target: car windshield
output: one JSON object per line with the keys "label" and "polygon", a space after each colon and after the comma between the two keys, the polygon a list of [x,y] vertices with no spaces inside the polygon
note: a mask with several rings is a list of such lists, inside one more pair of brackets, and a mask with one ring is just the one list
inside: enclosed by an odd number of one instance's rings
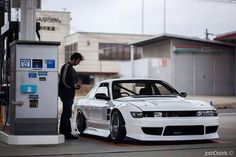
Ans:
{"label": "car windshield", "polygon": [[113,99],[117,99],[123,97],[131,96],[132,97],[145,97],[150,96],[148,97],[159,96],[175,96],[180,94],[172,87],[167,83],[163,81],[155,80],[121,80],[119,81],[114,81],[112,85],[113,97]]}

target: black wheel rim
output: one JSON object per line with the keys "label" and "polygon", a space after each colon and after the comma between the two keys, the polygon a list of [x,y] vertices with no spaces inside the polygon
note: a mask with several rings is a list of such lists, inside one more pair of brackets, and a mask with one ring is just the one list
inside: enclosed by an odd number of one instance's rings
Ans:
{"label": "black wheel rim", "polygon": [[118,135],[120,122],[119,120],[119,116],[117,112],[114,112],[112,116],[111,123],[111,137],[112,139],[116,139],[117,135]]}

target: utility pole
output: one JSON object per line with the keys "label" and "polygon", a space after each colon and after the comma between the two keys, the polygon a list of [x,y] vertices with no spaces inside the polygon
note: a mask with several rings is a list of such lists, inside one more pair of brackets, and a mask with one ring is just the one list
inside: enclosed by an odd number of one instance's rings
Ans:
{"label": "utility pole", "polygon": [[206,36],[206,40],[210,40],[209,37],[209,35],[216,35],[212,33],[207,32],[209,31],[208,30],[207,28],[205,34]]}
{"label": "utility pole", "polygon": [[36,7],[37,1],[35,0],[21,0],[21,17],[20,30],[21,34],[20,39],[23,40],[35,40],[36,24]]}
{"label": "utility pole", "polygon": [[163,16],[164,20],[163,22],[164,24],[164,35],[166,32],[166,0],[164,0],[164,6],[163,10],[164,14],[163,12],[164,18]]}
{"label": "utility pole", "polygon": [[141,4],[142,2],[141,7],[141,35],[145,34],[144,33],[144,0],[141,0]]}
{"label": "utility pole", "polygon": [[131,45],[130,49],[130,53],[131,67],[131,77],[133,78],[135,76],[134,71],[134,45]]}

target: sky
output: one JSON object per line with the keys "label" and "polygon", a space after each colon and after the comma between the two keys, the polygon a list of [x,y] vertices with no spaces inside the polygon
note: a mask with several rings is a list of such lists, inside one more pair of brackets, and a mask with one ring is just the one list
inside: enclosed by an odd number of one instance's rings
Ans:
{"label": "sky", "polygon": [[165,18],[165,33],[188,36],[189,37],[197,37],[204,38],[206,27],[210,33],[216,34],[220,34],[233,31],[236,31],[236,3],[223,3],[219,1],[228,1],[226,0],[166,0],[165,15],[164,14],[164,0],[143,0],[144,3],[143,8],[143,19],[142,16],[142,0],[42,0],[42,10],[63,11],[71,12],[71,33],[80,31],[87,32],[96,32],[119,33],[142,34],[142,27],[144,34],[155,35],[164,34],[164,16]]}

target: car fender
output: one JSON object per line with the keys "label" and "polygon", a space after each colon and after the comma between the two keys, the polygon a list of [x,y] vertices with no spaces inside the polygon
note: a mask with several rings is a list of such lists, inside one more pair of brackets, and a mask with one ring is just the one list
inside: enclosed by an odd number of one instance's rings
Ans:
{"label": "car fender", "polygon": [[112,115],[112,111],[114,111],[116,109],[120,111],[121,115],[122,115],[125,122],[125,123],[130,119],[132,118],[133,120],[133,118],[130,113],[131,112],[142,112],[142,110],[136,106],[130,103],[126,102],[125,103],[121,103],[121,104],[117,106],[112,109],[111,113]]}
{"label": "car fender", "polygon": [[[192,103],[196,103],[201,104],[207,108],[214,110],[216,110],[215,106],[214,108],[214,103],[213,105],[211,101],[208,103],[204,101],[198,100],[186,100]],[[207,110],[207,109],[206,108],[206,110]]]}
{"label": "car fender", "polygon": [[73,113],[74,111],[77,115],[77,111],[80,110],[82,111],[86,119],[87,117],[87,115],[85,109],[87,103],[87,99],[85,98],[77,98],[73,105]]}

